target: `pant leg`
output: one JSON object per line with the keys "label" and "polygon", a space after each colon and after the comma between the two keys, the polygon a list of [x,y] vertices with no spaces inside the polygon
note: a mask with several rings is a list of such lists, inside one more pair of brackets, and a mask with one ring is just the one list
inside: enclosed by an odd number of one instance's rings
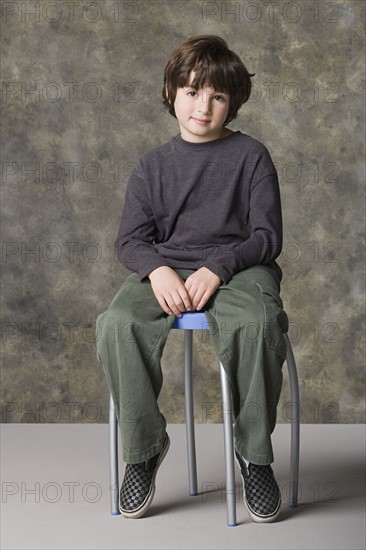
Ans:
{"label": "pant leg", "polygon": [[[157,454],[162,448],[165,436],[166,421],[159,409],[157,401],[162,385],[163,379],[161,367],[161,356],[171,327],[175,320],[175,316],[166,314],[155,297],[150,281],[140,282],[138,275],[134,272],[123,283],[107,310],[98,316],[96,322],[96,334],[97,358],[103,367],[114,402],[122,439],[123,460],[128,463],[139,463]],[[195,270],[176,270],[184,280]]]}
{"label": "pant leg", "polygon": [[283,335],[288,329],[288,319],[284,310],[277,283],[270,273],[260,266],[254,266],[234,275],[227,285],[222,285],[210,299],[204,311],[209,324],[211,337],[214,348],[227,373],[232,389],[234,413],[234,437],[235,447],[247,460],[256,464],[263,465],[273,462],[273,450],[270,436],[275,427],[277,407],[282,385],[282,367],[286,357],[287,346]]}

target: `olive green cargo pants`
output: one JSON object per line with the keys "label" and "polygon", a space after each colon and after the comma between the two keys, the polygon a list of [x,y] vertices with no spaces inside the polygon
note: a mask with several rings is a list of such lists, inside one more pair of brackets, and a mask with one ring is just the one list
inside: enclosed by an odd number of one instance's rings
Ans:
{"label": "olive green cargo pants", "polygon": [[[274,461],[271,438],[276,422],[277,407],[282,385],[282,367],[286,357],[287,346],[283,335],[288,329],[288,318],[284,310],[277,283],[270,273],[260,266],[254,266],[233,275],[228,284],[220,286],[204,306],[210,336],[214,349],[228,376],[232,391],[234,415],[234,442],[236,450],[249,461],[259,465],[269,464]],[[166,314],[155,297],[149,280],[140,283],[138,273],[133,273],[125,280],[106,311],[98,316],[96,322],[97,359],[103,367],[114,402],[122,438],[123,460],[127,463],[139,463],[157,454],[162,448],[165,435],[166,421],[159,409],[157,401],[163,382],[161,359],[164,347],[175,316]],[[197,270],[189,269],[174,269],[184,280]]]}

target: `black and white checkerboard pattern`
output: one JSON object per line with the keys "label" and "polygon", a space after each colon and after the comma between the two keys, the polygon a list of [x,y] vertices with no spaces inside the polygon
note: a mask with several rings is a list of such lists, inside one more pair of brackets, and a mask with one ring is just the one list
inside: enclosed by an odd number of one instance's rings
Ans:
{"label": "black and white checkerboard pattern", "polygon": [[[126,463],[125,473],[120,492],[120,511],[127,515],[131,513],[131,517],[140,517],[147,509],[151,503],[155,484],[155,478],[158,470],[170,446],[170,440],[168,434],[166,433],[163,447],[160,452],[142,463],[134,464]],[[140,514],[136,516],[136,512]]]}
{"label": "black and white checkerboard pattern", "polygon": [[280,493],[278,485],[274,477],[272,469],[270,465],[256,465],[249,462],[248,469],[239,453],[235,453],[239,464],[244,482],[245,492],[245,497],[248,504],[253,513],[261,517],[269,516],[275,513],[278,508],[280,501]]}
{"label": "black and white checkerboard pattern", "polygon": [[140,508],[148,498],[153,488],[154,468],[150,471],[145,471],[145,463],[141,463],[139,464],[126,464],[125,474],[120,493],[120,504],[122,509],[126,511],[134,511]]}

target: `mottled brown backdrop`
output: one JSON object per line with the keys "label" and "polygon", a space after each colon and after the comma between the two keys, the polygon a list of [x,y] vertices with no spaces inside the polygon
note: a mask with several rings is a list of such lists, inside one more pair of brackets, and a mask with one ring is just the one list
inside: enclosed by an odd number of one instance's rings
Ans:
{"label": "mottled brown backdrop", "polygon": [[[283,270],[282,295],[290,321],[289,335],[297,362],[302,402],[301,422],[359,423],[364,421],[364,214],[364,98],[365,94],[364,1],[229,2],[175,1],[102,1],[92,2],[2,2],[2,344],[2,422],[107,422],[108,388],[95,352],[95,319],[106,308],[130,272],[115,260],[113,249],[128,179],[134,164],[141,155],[179,132],[178,122],[163,109],[161,93],[164,67],[172,50],[190,36],[206,33],[221,35],[242,58],[250,72],[255,72],[253,94],[229,128],[250,134],[267,145],[279,173],[284,223],[284,248],[278,261]],[[194,378],[195,410],[197,422],[220,422],[220,385],[217,361],[207,333],[194,332]],[[183,331],[171,331],[162,360],[165,379],[159,406],[169,422],[184,422],[183,360]],[[286,423],[289,417],[288,379],[286,374],[277,420]]]}

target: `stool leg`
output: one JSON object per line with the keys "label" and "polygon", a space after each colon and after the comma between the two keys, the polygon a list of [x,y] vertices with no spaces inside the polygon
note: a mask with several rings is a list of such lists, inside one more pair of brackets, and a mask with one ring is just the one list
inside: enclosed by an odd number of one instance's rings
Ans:
{"label": "stool leg", "polygon": [[188,462],[189,480],[189,488],[191,497],[198,495],[197,484],[196,451],[195,446],[194,413],[193,399],[192,376],[192,329],[185,329],[185,403],[186,425],[187,449]]}
{"label": "stool leg", "polygon": [[109,423],[109,442],[110,450],[109,448],[110,458],[110,495],[111,515],[120,515],[118,503],[119,499],[119,490],[118,467],[118,424],[112,395],[110,394]]}
{"label": "stool leg", "polygon": [[236,492],[235,479],[234,460],[233,437],[232,412],[232,402],[231,391],[228,378],[221,362],[220,363],[220,371],[222,394],[224,417],[223,421],[224,427],[225,464],[226,466],[226,492],[227,514],[227,520],[228,526],[236,526]]}
{"label": "stool leg", "polygon": [[287,345],[287,355],[286,359],[288,368],[290,386],[291,400],[291,458],[290,481],[290,487],[289,508],[296,508],[298,501],[298,489],[299,467],[299,448],[300,426],[300,406],[299,389],[297,371],[294,357],[291,345],[287,334],[284,335]]}

